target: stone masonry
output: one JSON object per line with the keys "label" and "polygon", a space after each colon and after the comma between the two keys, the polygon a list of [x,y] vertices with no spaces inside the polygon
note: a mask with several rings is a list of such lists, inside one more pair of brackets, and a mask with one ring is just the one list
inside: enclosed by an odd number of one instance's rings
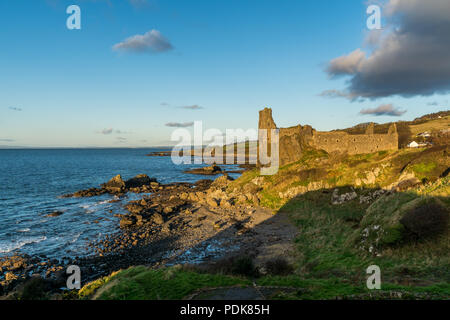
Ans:
{"label": "stone masonry", "polygon": [[[398,136],[397,129],[395,124],[391,125],[387,133],[383,134],[374,134],[374,125],[372,124],[367,127],[365,134],[361,134],[355,135],[342,131],[320,132],[307,125],[303,126],[300,125],[288,128],[279,128],[279,157],[280,165],[284,165],[296,161],[300,159],[305,148],[310,147],[317,149],[321,149],[329,153],[337,152],[351,154],[361,154],[370,153],[387,150],[398,150]],[[268,107],[259,112],[259,129],[275,129],[277,127],[272,117],[272,110]],[[269,133],[267,136],[267,140],[270,145],[271,138]]]}

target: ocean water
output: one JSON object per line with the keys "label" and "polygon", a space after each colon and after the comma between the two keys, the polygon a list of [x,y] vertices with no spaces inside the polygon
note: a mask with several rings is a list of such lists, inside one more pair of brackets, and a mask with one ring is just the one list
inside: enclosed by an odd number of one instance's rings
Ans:
{"label": "ocean water", "polygon": [[[22,253],[33,255],[45,255],[52,258],[83,256],[92,254],[86,246],[87,242],[100,239],[106,235],[117,231],[119,223],[114,214],[126,212],[122,205],[142,195],[128,194],[122,202],[109,203],[115,196],[105,195],[89,198],[60,198],[65,194],[92,187],[96,187],[120,173],[125,180],[143,172],[163,183],[176,182],[194,182],[198,180],[212,177],[184,174],[183,170],[203,166],[201,165],[174,165],[169,157],[146,157],[147,153],[164,149],[149,148],[144,149],[10,149],[0,150],[0,256]],[[47,217],[46,215],[55,211],[62,211],[63,215],[56,217]]]}

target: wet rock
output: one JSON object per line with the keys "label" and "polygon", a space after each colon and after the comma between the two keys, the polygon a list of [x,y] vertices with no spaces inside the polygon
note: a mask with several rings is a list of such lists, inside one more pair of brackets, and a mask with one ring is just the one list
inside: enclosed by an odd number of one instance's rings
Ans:
{"label": "wet rock", "polygon": [[103,194],[107,192],[105,189],[91,188],[86,190],[82,190],[75,192],[75,193],[63,196],[64,197],[74,197],[78,198],[83,197],[90,197],[97,196]]}
{"label": "wet rock", "polygon": [[55,211],[51,213],[46,215],[48,217],[57,217],[63,214],[63,212],[61,211]]}
{"label": "wet rock", "polygon": [[173,212],[174,210],[174,208],[170,206],[168,206],[164,208],[163,211],[165,214],[169,214]]}
{"label": "wet rock", "polygon": [[114,176],[111,180],[101,186],[104,188],[104,189],[111,193],[119,193],[123,192],[126,186],[125,183],[122,178],[121,175]]}
{"label": "wet rock", "polygon": [[14,274],[15,273],[10,272],[7,272],[5,275],[5,280],[8,282],[15,280],[19,279],[17,278],[19,277]]}
{"label": "wet rock", "polygon": [[125,206],[125,207],[129,212],[135,214],[139,214],[144,211],[145,207],[139,204],[135,203],[130,203]]}
{"label": "wet rock", "polygon": [[151,188],[159,188],[160,187],[160,183],[159,183],[155,181],[150,183]]}
{"label": "wet rock", "polygon": [[30,259],[26,256],[15,255],[15,256],[0,258],[0,270],[3,270],[14,271],[26,268],[28,264],[28,259]]}
{"label": "wet rock", "polygon": [[120,221],[120,227],[122,228],[130,226],[134,224],[135,224],[135,219],[131,218],[133,217],[127,216],[123,216],[121,220]]}
{"label": "wet rock", "polygon": [[127,189],[134,188],[140,188],[144,186],[150,185],[153,181],[153,183],[157,181],[155,180],[157,179],[148,177],[146,174],[140,174],[130,179],[125,182],[125,186]]}
{"label": "wet rock", "polygon": [[157,213],[156,213],[154,214],[153,214],[151,219],[154,223],[159,225],[164,223],[164,219],[162,215]]}
{"label": "wet rock", "polygon": [[197,168],[189,170],[183,171],[186,173],[204,175],[216,175],[222,172],[222,170],[219,166],[215,165],[211,165],[211,166],[201,168]]}
{"label": "wet rock", "polygon": [[146,156],[155,157],[167,157],[171,156],[172,152],[170,151],[161,151],[159,152],[152,152],[146,155]]}

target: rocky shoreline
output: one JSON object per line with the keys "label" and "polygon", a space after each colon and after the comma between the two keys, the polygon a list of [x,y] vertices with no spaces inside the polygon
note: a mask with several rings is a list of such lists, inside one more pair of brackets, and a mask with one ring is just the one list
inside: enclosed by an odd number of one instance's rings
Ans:
{"label": "rocky shoreline", "polygon": [[[33,257],[22,255],[0,258],[0,273],[5,274],[0,279],[0,296],[13,295],[31,281],[41,281],[51,291],[58,295],[66,285],[66,268],[70,265],[78,265],[81,269],[83,284],[115,271],[135,265],[147,265],[155,268],[174,264],[212,263],[224,257],[243,254],[254,257],[263,256],[275,245],[290,251],[291,242],[296,232],[281,215],[275,218],[271,211],[259,207],[256,193],[259,187],[257,182],[248,184],[243,190],[229,190],[233,179],[225,173],[214,180],[200,180],[195,183],[178,183],[162,184],[143,174],[124,181],[119,174],[98,188],[91,188],[66,195],[62,197],[91,197],[109,193],[116,197],[110,201],[121,201],[122,196],[129,192],[142,194],[141,199],[122,204],[127,214],[115,214],[120,220],[117,232],[106,236],[101,241],[88,243],[87,248],[92,254],[87,257],[67,257],[63,259],[49,259],[45,256]],[[273,230],[280,227],[288,231]],[[274,224],[272,220],[281,220]]]}

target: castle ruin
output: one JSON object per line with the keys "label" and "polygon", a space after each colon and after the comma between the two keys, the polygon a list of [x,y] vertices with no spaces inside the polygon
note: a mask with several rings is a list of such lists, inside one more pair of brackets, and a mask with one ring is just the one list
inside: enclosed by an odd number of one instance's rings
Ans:
{"label": "castle ruin", "polygon": [[[396,125],[392,124],[389,128],[388,132],[384,134],[374,133],[374,124],[368,125],[365,134],[350,134],[344,131],[337,131],[323,132],[317,131],[308,125],[302,126],[300,125],[287,128],[277,128],[272,116],[272,111],[269,107],[259,111],[259,129],[279,129],[279,164],[283,165],[297,161],[301,158],[303,150],[309,146],[317,149],[321,149],[329,153],[338,152],[350,154],[349,155],[370,153],[387,150],[398,150],[398,135]],[[270,130],[268,130],[267,141],[270,145],[271,139],[270,134]]]}

